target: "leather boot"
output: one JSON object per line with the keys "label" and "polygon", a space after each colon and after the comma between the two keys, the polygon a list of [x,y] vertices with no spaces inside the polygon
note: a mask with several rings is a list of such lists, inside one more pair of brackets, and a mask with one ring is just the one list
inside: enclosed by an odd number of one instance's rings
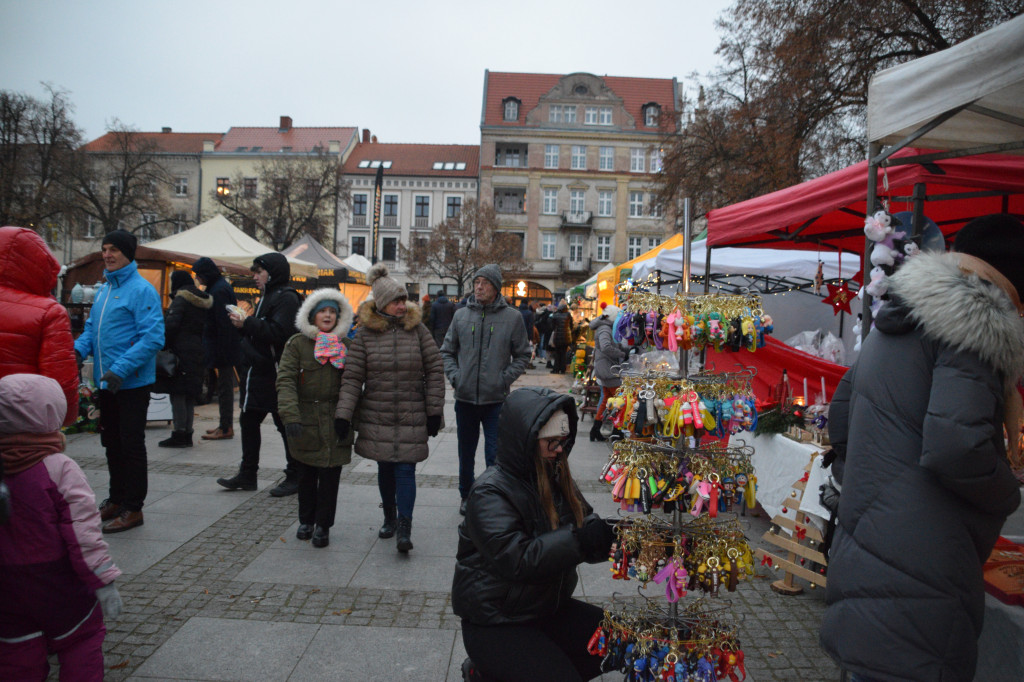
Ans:
{"label": "leather boot", "polygon": [[590,440],[592,442],[597,441],[602,442],[608,440],[601,434],[602,420],[595,420],[589,434]]}
{"label": "leather boot", "polygon": [[100,504],[99,509],[102,522],[106,522],[119,516],[123,510],[123,508],[120,504],[112,503],[109,498],[106,499]]}
{"label": "leather boot", "polygon": [[413,549],[413,544],[411,540],[411,518],[399,516],[397,522],[397,550],[401,553],[406,553]]}
{"label": "leather boot", "polygon": [[142,511],[132,511],[125,509],[119,515],[102,526],[102,533],[107,534],[121,532],[143,525],[144,519]]}
{"label": "leather boot", "polygon": [[245,471],[244,469],[240,468],[237,474],[230,478],[220,478],[216,480],[218,484],[230,490],[238,490],[255,491],[257,487],[256,472]]}
{"label": "leather boot", "polygon": [[276,497],[283,497],[296,494],[298,491],[298,476],[297,472],[286,470],[285,473],[286,475],[284,480],[274,488],[270,490],[269,495]]}
{"label": "leather boot", "polygon": [[329,529],[318,525],[316,525],[312,535],[311,543],[314,547],[321,548],[328,546],[329,542]]}
{"label": "leather boot", "polygon": [[168,439],[158,442],[158,447],[175,448],[184,448],[193,447],[192,432],[172,431],[171,435]]}
{"label": "leather boot", "polygon": [[396,506],[392,506],[382,505],[384,514],[384,523],[380,529],[378,534],[380,538],[387,539],[394,536],[397,528],[397,515]]}

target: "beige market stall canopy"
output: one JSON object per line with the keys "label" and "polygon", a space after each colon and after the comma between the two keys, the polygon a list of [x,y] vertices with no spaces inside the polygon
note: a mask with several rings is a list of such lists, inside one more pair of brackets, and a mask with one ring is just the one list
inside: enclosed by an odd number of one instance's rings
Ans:
{"label": "beige market stall canopy", "polygon": [[[265,245],[241,231],[222,215],[218,215],[186,231],[147,243],[149,248],[206,256],[214,259],[248,267],[252,264],[255,257],[275,250]],[[318,273],[318,266],[303,260],[286,256],[291,266],[291,274],[306,277],[316,277]]]}

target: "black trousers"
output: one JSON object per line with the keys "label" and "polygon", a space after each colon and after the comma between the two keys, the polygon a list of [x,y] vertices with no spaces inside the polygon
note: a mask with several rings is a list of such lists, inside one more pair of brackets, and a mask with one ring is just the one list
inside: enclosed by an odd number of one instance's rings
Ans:
{"label": "black trousers", "polygon": [[553,350],[553,368],[560,373],[564,373],[566,371],[567,361],[567,355],[568,347],[563,345],[564,346],[555,346]]}
{"label": "black trousers", "polygon": [[296,460],[295,464],[298,471],[298,493],[299,519],[301,524],[312,524],[329,529],[334,525],[340,476],[343,466],[329,467],[317,467]]}
{"label": "black trousers", "polygon": [[290,476],[295,475],[297,462],[291,457],[283,421],[277,412],[271,412],[263,410],[243,410],[238,418],[241,431],[242,451],[242,471],[255,474],[259,468],[259,463],[261,443],[261,425],[268,414],[272,416],[274,424],[281,436],[285,448],[286,462],[285,472]]}
{"label": "black trousers", "polygon": [[115,393],[107,390],[100,390],[98,399],[100,410],[99,426],[102,444],[105,450],[109,473],[109,500],[131,511],[141,511],[148,491],[147,464],[147,452],[145,442],[145,433],[151,385],[141,387],[121,390]]}
{"label": "black trousers", "polygon": [[219,427],[225,432],[233,427],[235,372],[233,365],[215,367],[217,377],[216,386],[216,391],[219,407]]}
{"label": "black trousers", "polygon": [[587,653],[587,644],[603,617],[603,610],[599,607],[572,599],[558,611],[549,617],[523,624],[484,626],[462,620],[462,633],[466,651],[478,668],[488,676],[504,682],[570,682],[593,679],[601,675],[600,667],[601,657]]}

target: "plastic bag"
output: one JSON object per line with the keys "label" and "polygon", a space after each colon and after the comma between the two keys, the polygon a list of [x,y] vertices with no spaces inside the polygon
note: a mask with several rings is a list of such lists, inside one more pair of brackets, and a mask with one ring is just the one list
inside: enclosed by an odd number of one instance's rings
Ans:
{"label": "plastic bag", "polygon": [[843,342],[830,332],[826,332],[820,328],[814,331],[803,331],[785,340],[786,344],[806,353],[823,359],[834,364],[845,365],[845,355],[846,351]]}

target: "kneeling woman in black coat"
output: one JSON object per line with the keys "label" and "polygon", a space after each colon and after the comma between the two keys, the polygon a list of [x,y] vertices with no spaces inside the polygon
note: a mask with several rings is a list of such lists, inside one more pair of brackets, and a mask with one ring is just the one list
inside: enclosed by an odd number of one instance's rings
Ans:
{"label": "kneeling woman in black coat", "polygon": [[497,463],[477,479],[469,494],[465,519],[459,527],[459,542],[452,594],[453,611],[462,618],[463,643],[470,658],[463,666],[465,675],[474,666],[479,679],[572,681],[600,676],[600,658],[587,654],[587,643],[602,618],[603,609],[571,598],[577,583],[576,566],[583,562],[595,563],[606,560],[614,536],[612,527],[593,512],[573,481],[566,458],[575,441],[578,420],[574,399],[547,389],[527,388],[511,392],[500,413]]}

